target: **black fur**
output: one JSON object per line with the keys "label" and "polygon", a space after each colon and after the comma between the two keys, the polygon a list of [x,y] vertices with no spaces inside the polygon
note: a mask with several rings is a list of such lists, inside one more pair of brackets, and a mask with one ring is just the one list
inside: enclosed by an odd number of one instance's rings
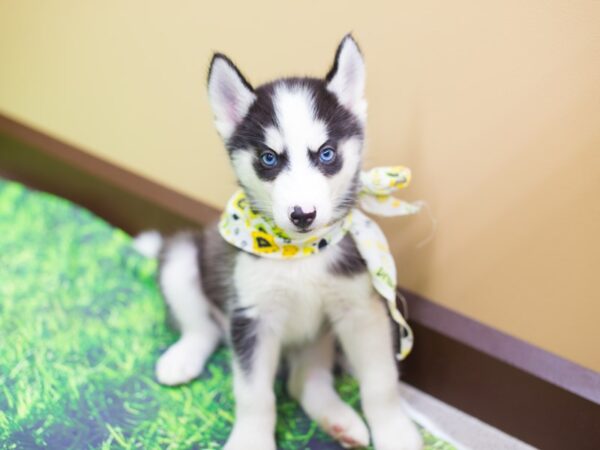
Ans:
{"label": "black fur", "polygon": [[230,339],[233,349],[243,371],[247,373],[251,370],[253,354],[256,343],[256,322],[244,315],[244,309],[234,309],[237,302],[238,294],[233,283],[233,272],[235,268],[235,260],[240,251],[225,241],[220,235],[216,225],[205,229],[196,241],[199,248],[198,256],[199,260],[202,288],[209,301],[223,311],[229,310],[230,322]]}
{"label": "black fur", "polygon": [[226,144],[228,151],[232,153],[238,150],[249,150],[256,151],[266,148],[265,142],[264,129],[270,126],[276,126],[273,99],[274,82],[259,87],[254,91],[256,99],[249,109],[246,115],[236,128],[233,134]]}
{"label": "black fur", "polygon": [[327,83],[319,79],[306,78],[300,79],[302,83],[310,89],[313,94],[313,99],[315,106],[317,118],[323,121],[326,125],[330,143],[337,148],[340,141],[353,137],[363,139],[364,135],[363,129],[355,115],[342,105],[339,102],[336,96],[327,89]]}
{"label": "black fur", "polygon": [[256,320],[248,317],[244,314],[244,310],[234,310],[231,315],[230,322],[230,337],[232,346],[241,368],[246,374],[250,373],[252,369],[252,363],[254,352],[257,342],[257,336],[256,331],[257,325]]}
{"label": "black fur", "polygon": [[210,302],[222,311],[225,311],[228,305],[236,303],[237,297],[236,291],[232,284],[233,272],[235,266],[234,261],[239,250],[232,246],[222,239],[216,226],[208,227],[200,234],[195,236],[194,242],[198,249],[198,263],[200,268],[201,284],[203,291]]}
{"label": "black fur", "polygon": [[342,217],[346,216],[350,210],[356,205],[359,192],[360,184],[360,167],[352,178],[351,184],[346,191],[343,196],[338,202],[335,206],[334,215],[334,219],[337,220]]}
{"label": "black fur", "polygon": [[360,254],[354,240],[351,235],[348,234],[336,245],[341,247],[342,251],[338,255],[337,259],[330,263],[327,270],[334,275],[340,276],[349,277],[365,272],[367,269],[366,263]]}
{"label": "black fur", "polygon": [[[181,232],[166,240],[159,255],[158,280],[160,286],[160,276],[168,253],[173,245],[180,241],[188,241],[197,248],[197,262],[199,267],[200,279],[198,283],[210,303],[222,312],[226,312],[227,306],[236,303],[237,294],[231,282],[234,268],[234,259],[240,251],[222,239],[216,226],[205,228],[202,232]],[[172,328],[179,329],[179,326],[166,301],[168,312],[167,319]],[[160,287],[164,298],[164,291],[161,285]]]}
{"label": "black fur", "polygon": [[[401,326],[394,321],[387,305],[387,300],[381,298],[381,302],[385,303],[385,308],[390,326],[393,348],[394,355],[400,354],[401,349],[401,344],[400,337],[403,330]],[[408,320],[408,311],[404,309],[403,304],[399,298],[400,292],[397,288],[396,295],[396,304],[401,312],[405,319]],[[399,378],[400,376],[403,362],[397,362],[396,367]]]}
{"label": "black fur", "polygon": [[[244,309],[235,309],[237,302],[237,292],[232,282],[235,265],[235,259],[240,251],[226,242],[220,235],[216,226],[211,226],[199,233],[183,232],[166,241],[159,257],[159,274],[162,269],[169,249],[176,241],[185,240],[195,245],[198,251],[198,261],[200,277],[199,283],[209,302],[226,314],[230,308],[234,308],[229,312],[230,320],[230,337],[233,349],[240,363],[241,369],[248,373],[251,369],[253,355],[256,344],[256,321],[244,315]],[[180,328],[170,313],[169,318],[175,329]]]}
{"label": "black fur", "polygon": [[[233,134],[227,143],[227,147],[230,153],[240,150],[251,150],[256,152],[256,156],[258,160],[259,152],[266,149],[264,129],[270,126],[277,127],[276,116],[273,103],[273,96],[277,86],[282,85],[291,88],[303,87],[312,93],[317,118],[323,121],[326,125],[329,138],[329,144],[336,148],[341,141],[353,137],[363,139],[363,130],[357,118],[347,109],[339,103],[336,96],[327,90],[327,84],[324,80],[313,78],[285,78],[260,86],[254,91],[256,99],[249,109],[247,114],[242,121],[236,128]],[[315,153],[320,149],[306,149],[311,152]],[[337,158],[341,160],[342,155],[338,153]],[[326,171],[331,173],[331,168]]]}

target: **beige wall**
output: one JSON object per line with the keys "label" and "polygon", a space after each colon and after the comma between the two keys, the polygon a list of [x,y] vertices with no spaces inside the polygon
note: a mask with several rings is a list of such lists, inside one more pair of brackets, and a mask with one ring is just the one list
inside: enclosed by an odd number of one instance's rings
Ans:
{"label": "beige wall", "polygon": [[353,30],[367,57],[370,108],[368,165],[403,163],[414,169],[414,185],[405,194],[407,199],[427,199],[440,225],[432,243],[418,250],[415,244],[429,233],[426,217],[384,221],[398,258],[401,283],[440,303],[591,368],[600,370],[600,287],[600,79],[600,1],[554,1],[352,2],[341,0],[326,2],[240,2],[236,8],[225,2],[110,2],[52,1],[0,1],[0,110],[200,200],[221,207],[233,189],[231,171],[211,123],[204,83],[210,53],[217,48],[231,55],[254,83],[285,74],[325,74],[338,41],[346,31]]}

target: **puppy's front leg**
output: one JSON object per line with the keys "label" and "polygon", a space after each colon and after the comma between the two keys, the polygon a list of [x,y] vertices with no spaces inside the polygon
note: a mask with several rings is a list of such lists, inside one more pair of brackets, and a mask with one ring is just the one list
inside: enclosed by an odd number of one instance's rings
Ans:
{"label": "puppy's front leg", "polygon": [[360,384],[362,406],[371,430],[372,440],[376,450],[416,450],[422,448],[422,442],[419,432],[403,410],[401,404],[393,347],[391,327],[383,301],[378,296],[364,301],[364,299],[345,311],[335,322],[336,331],[358,379]]}
{"label": "puppy's front leg", "polygon": [[275,395],[273,389],[274,379],[280,355],[280,339],[278,335],[258,319],[247,316],[244,312],[233,312],[231,319],[231,340],[233,351],[234,392],[236,404],[236,420],[231,434],[224,448],[226,450],[276,450],[274,435],[276,418]]}

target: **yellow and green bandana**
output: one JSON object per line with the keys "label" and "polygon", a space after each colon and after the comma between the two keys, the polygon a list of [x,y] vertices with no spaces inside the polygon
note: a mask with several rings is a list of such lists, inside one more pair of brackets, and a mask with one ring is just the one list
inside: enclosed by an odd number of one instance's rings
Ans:
{"label": "yellow and green bandana", "polygon": [[[252,210],[244,192],[240,189],[229,201],[219,223],[219,230],[222,237],[229,243],[240,249],[253,254],[274,259],[289,259],[305,257],[316,253],[342,240],[346,233],[350,232],[362,257],[365,261],[374,287],[381,296],[385,298],[392,318],[400,327],[400,351],[396,358],[402,360],[411,352],[414,339],[412,330],[398,309],[396,303],[396,267],[385,236],[378,225],[357,208],[353,209],[344,219],[328,227],[322,228],[302,239],[293,239],[288,235],[270,219],[256,213]],[[387,217],[408,215],[418,213],[424,204],[420,202],[409,203],[393,197],[392,193],[407,186],[411,177],[410,169],[402,166],[374,168],[366,172],[361,172],[360,181],[359,206],[367,212]]]}

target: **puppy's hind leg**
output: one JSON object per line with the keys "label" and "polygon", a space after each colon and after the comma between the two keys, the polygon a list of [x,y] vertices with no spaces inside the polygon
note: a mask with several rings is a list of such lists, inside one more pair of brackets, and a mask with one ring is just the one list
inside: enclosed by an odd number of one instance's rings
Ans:
{"label": "puppy's hind leg", "polygon": [[210,315],[211,305],[202,290],[198,257],[199,248],[191,234],[181,234],[168,242],[163,252],[162,262],[159,275],[160,285],[166,302],[181,334],[179,340],[169,348],[159,359],[156,365],[156,376],[159,382],[166,385],[175,385],[187,382],[197,377],[202,371],[207,360],[215,349],[222,337],[222,331]]}
{"label": "puppy's hind leg", "polygon": [[317,422],[326,432],[336,439],[345,447],[366,447],[369,443],[369,431],[357,412],[340,398],[333,385],[332,369],[334,357],[334,341],[331,333],[326,333],[315,342],[289,354],[290,373],[288,381],[288,390],[291,396],[299,401],[307,415]]}

